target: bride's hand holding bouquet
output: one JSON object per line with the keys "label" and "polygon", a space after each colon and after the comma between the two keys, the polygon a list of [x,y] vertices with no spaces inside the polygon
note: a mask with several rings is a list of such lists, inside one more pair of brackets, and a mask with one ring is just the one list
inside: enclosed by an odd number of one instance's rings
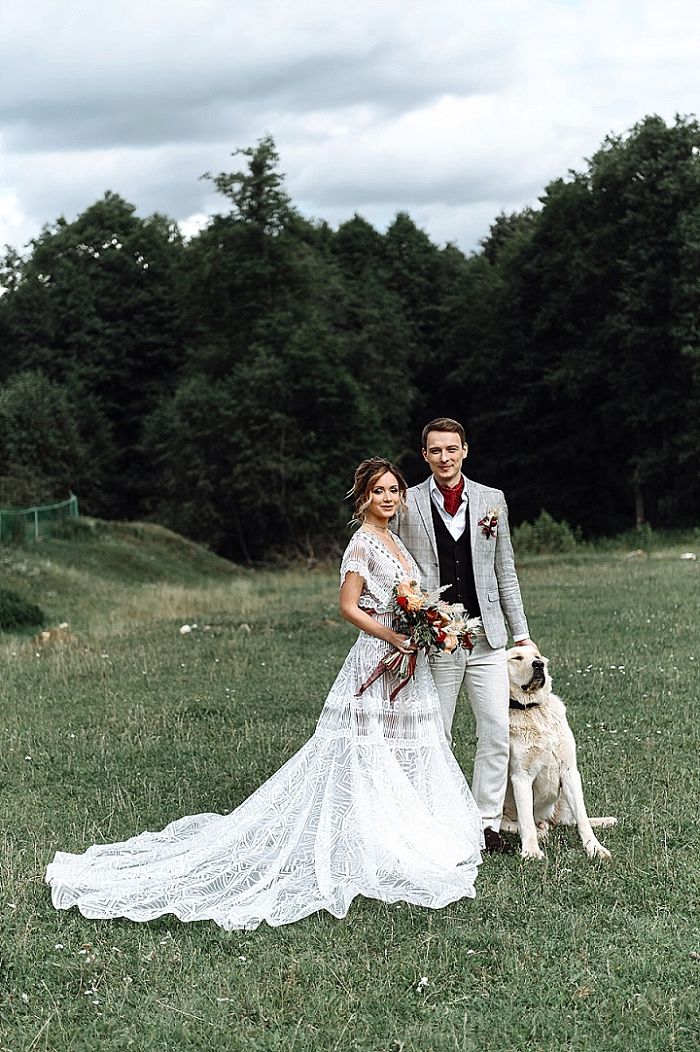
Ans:
{"label": "bride's hand holding bouquet", "polygon": [[460,646],[470,651],[474,645],[474,632],[481,626],[480,618],[469,618],[462,604],[449,604],[439,598],[447,586],[443,586],[430,593],[420,589],[416,580],[398,582],[394,585],[391,607],[394,618],[395,651],[383,658],[357,692],[358,697],[382,675],[388,673],[399,678],[399,682],[390,693],[389,698],[392,703],[400,691],[415,674],[418,652],[423,651],[427,656],[434,652],[452,652]]}

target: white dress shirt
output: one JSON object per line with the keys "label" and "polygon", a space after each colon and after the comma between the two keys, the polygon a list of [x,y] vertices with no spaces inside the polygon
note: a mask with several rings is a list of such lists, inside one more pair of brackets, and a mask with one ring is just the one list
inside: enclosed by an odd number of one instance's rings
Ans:
{"label": "white dress shirt", "polygon": [[444,497],[437,484],[433,475],[430,476],[430,491],[431,499],[453,540],[458,541],[465,531],[468,501],[465,483],[461,496],[460,504],[454,516],[450,516],[444,506]]}

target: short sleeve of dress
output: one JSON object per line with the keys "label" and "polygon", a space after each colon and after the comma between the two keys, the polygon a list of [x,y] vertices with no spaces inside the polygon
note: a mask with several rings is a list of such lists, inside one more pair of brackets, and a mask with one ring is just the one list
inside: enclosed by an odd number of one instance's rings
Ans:
{"label": "short sleeve of dress", "polygon": [[340,570],[340,583],[342,587],[348,572],[357,572],[367,584],[369,580],[370,570],[370,550],[361,537],[356,536],[351,539],[342,558]]}

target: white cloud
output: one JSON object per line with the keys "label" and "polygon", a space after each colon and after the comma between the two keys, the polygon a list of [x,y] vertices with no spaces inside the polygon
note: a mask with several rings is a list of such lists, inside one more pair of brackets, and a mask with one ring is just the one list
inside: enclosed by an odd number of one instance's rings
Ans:
{"label": "white cloud", "polygon": [[23,213],[18,194],[14,191],[4,192],[0,191],[0,247],[7,245],[15,246],[24,242],[26,234],[36,226],[34,220]]}
{"label": "white cloud", "polygon": [[207,226],[210,217],[204,213],[195,213],[179,221],[179,229],[184,238],[188,239],[194,237]]}
{"label": "white cloud", "polygon": [[61,214],[71,218],[110,188],[128,198],[144,213],[161,210],[188,224],[192,217],[224,206],[199,175],[232,168],[231,150],[271,132],[275,136],[291,196],[305,212],[335,222],[358,211],[380,226],[405,209],[438,240],[457,240],[466,250],[474,246],[498,211],[534,203],[548,181],[585,162],[608,132],[621,133],[650,111],[668,118],[693,111],[700,96],[700,22],[694,0],[668,0],[663,6],[649,0],[491,0],[383,0],[302,0],[293,6],[280,0],[138,0],[108,0],[96,7],[91,0],[8,0],[2,24],[4,183],[13,204],[3,227],[18,245]]}

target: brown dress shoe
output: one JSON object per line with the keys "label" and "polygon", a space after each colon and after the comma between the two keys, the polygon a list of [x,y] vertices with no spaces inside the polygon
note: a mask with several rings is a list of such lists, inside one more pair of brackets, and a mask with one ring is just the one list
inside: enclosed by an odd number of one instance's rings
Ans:
{"label": "brown dress shoe", "polygon": [[513,844],[504,838],[501,834],[490,827],[485,827],[483,831],[484,835],[485,845],[485,853],[506,854],[515,854],[515,848]]}

